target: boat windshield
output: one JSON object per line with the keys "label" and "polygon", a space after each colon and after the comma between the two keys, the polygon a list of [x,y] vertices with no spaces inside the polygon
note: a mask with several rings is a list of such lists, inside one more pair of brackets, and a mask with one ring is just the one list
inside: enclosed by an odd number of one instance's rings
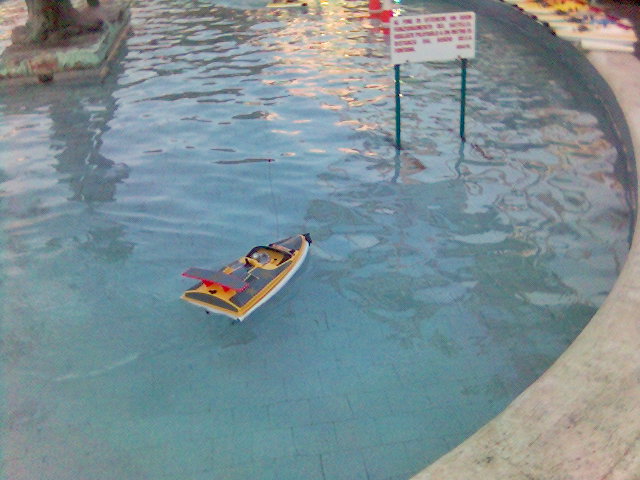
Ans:
{"label": "boat windshield", "polygon": [[274,248],[270,246],[257,246],[250,251],[246,257],[249,263],[254,264],[259,264],[263,266],[269,265],[272,267],[280,265],[291,258],[291,254],[284,250]]}
{"label": "boat windshield", "polygon": [[270,258],[269,254],[264,251],[256,251],[251,254],[250,258],[251,258],[262,264],[265,264],[271,261],[271,256]]}

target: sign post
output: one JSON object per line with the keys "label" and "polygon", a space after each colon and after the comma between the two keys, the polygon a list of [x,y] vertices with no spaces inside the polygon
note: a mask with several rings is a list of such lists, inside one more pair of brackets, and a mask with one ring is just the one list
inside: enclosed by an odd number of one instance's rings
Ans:
{"label": "sign post", "polygon": [[395,97],[396,119],[396,147],[398,150],[402,149],[401,144],[401,105],[400,76],[400,64],[394,65],[395,79]]}
{"label": "sign post", "polygon": [[448,13],[393,17],[391,21],[390,39],[391,53],[391,61],[394,66],[396,87],[396,147],[401,150],[400,139],[400,89],[399,68],[400,64],[408,62],[447,61],[462,59],[461,113],[460,118],[460,136],[464,142],[464,131],[466,92],[466,79],[467,59],[475,57],[475,40],[476,24],[474,12],[456,12]]}
{"label": "sign post", "polygon": [[467,58],[461,58],[461,95],[460,118],[460,137],[464,143],[465,141],[465,121],[466,99],[466,85],[467,63]]}

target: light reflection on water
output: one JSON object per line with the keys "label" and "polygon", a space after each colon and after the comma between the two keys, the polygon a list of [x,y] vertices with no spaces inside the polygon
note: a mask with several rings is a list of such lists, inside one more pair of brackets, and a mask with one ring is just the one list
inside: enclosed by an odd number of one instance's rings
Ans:
{"label": "light reflection on water", "polygon": [[[403,66],[403,151],[398,155],[392,145],[393,120],[392,73],[385,59],[387,44],[360,2],[313,2],[307,13],[267,11],[251,4],[173,1],[143,3],[134,8],[134,31],[112,74],[99,86],[17,88],[4,93],[0,102],[3,324],[2,333],[4,478],[297,478],[406,478],[459,442],[503,408],[556,358],[587,322],[609,290],[625,257],[629,212],[614,167],[619,155],[598,105],[591,103],[560,66],[542,56],[530,42],[480,16],[478,56],[469,73],[467,146],[457,140],[459,71],[454,63]],[[234,327],[177,301],[184,284],[178,274],[189,265],[213,267],[243,253],[250,246],[299,231],[310,231],[315,241],[307,264],[291,284],[245,323]],[[17,1],[0,4],[1,9],[16,9]],[[406,6],[408,13],[422,11],[415,3]]]}

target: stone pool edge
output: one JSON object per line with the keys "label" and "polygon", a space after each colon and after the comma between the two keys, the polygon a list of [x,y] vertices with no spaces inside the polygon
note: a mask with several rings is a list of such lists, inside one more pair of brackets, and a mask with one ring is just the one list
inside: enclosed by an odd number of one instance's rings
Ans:
{"label": "stone pool edge", "polygon": [[[464,442],[412,478],[418,480],[485,478],[489,479],[602,480],[618,480],[636,478],[640,475],[640,244],[640,225],[636,217],[633,241],[625,264],[608,297],[584,330],[552,366],[501,413]],[[630,53],[591,52],[585,56],[608,85],[618,104],[628,128],[632,151],[640,152],[640,97],[633,93],[640,91],[640,61]],[[638,174],[634,171],[633,187],[637,193]],[[631,207],[637,210],[637,195]]]}

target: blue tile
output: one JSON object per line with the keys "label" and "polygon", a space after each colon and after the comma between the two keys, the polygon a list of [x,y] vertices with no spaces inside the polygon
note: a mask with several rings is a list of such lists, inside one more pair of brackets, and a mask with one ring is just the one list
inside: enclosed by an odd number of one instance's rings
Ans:
{"label": "blue tile", "polygon": [[286,399],[293,400],[307,399],[311,397],[324,396],[329,394],[318,373],[314,371],[303,376],[290,376],[284,380],[284,392],[286,396]]}
{"label": "blue tile", "polygon": [[[443,438],[422,438],[412,441],[404,442],[404,446],[407,453],[407,469],[414,474],[418,473],[446,453],[451,449],[448,443]],[[405,478],[412,478],[410,475]]]}
{"label": "blue tile", "polygon": [[166,444],[157,452],[156,459],[153,463],[152,467],[165,474],[175,474],[178,476],[190,477],[191,473],[205,471],[209,466],[214,450],[213,441],[192,441],[188,442],[171,442]]}
{"label": "blue tile", "polygon": [[402,380],[394,366],[390,363],[373,365],[369,361],[369,365],[365,365],[358,367],[359,387],[364,391],[386,389],[384,390],[403,388]]}
{"label": "blue tile", "polygon": [[385,480],[392,478],[400,472],[406,472],[409,459],[406,449],[402,443],[396,443],[363,449],[362,454],[365,464],[368,476],[368,480]]}
{"label": "blue tile", "polygon": [[249,429],[243,432],[225,436],[215,437],[212,442],[213,446],[212,451],[212,464],[220,467],[225,466],[237,465],[246,463],[254,459],[253,453],[254,435]]}
{"label": "blue tile", "polygon": [[310,408],[308,400],[302,399],[274,403],[268,406],[269,418],[273,425],[277,427],[286,427],[302,425],[310,423]]}
{"label": "blue tile", "polygon": [[391,443],[402,442],[409,441],[424,437],[427,429],[419,416],[408,414],[400,414],[377,418],[376,420],[381,441]]}
{"label": "blue tile", "polygon": [[[193,478],[189,477],[189,480],[219,480],[242,479],[261,478],[262,466],[257,463],[250,462],[248,463],[242,463],[226,466],[216,465],[212,467],[206,472],[201,473]],[[185,477],[172,477],[171,480],[183,480]]]}
{"label": "blue tile", "polygon": [[446,432],[447,434],[451,434],[457,437],[461,435],[468,434],[467,429],[462,425],[460,423],[457,417],[458,415],[456,406],[450,406],[444,405],[444,406],[432,409],[428,418],[429,423],[428,428],[436,432]]}
{"label": "blue tile", "polygon": [[351,449],[380,444],[383,440],[379,437],[379,433],[377,423],[373,418],[364,417],[335,423],[336,434],[339,447],[346,449]]}
{"label": "blue tile", "polygon": [[253,432],[253,442],[252,449],[254,458],[258,459],[263,458],[273,458],[289,456],[293,456],[296,452],[291,428],[278,428],[270,430],[259,431]]}
{"label": "blue tile", "polygon": [[319,455],[294,455],[296,456],[271,459],[258,463],[260,470],[252,478],[263,480],[324,480],[322,469],[321,459]]}
{"label": "blue tile", "polygon": [[349,419],[353,417],[353,413],[349,402],[347,396],[321,396],[317,397],[313,397],[309,399],[310,417],[312,423],[320,423],[337,421]]}
{"label": "blue tile", "polygon": [[323,472],[325,480],[368,480],[367,470],[361,454],[359,450],[349,450],[347,451],[323,454],[321,456]]}
{"label": "blue tile", "polygon": [[235,405],[232,410],[233,420],[234,425],[237,429],[245,427],[254,428],[252,425],[259,424],[269,424],[269,411],[268,406],[264,405],[257,406]]}
{"label": "blue tile", "polygon": [[320,381],[328,395],[342,395],[359,391],[361,390],[360,378],[355,370],[350,368],[339,366],[334,366],[331,368],[324,368],[317,373],[319,373]]}
{"label": "blue tile", "polygon": [[335,428],[333,423],[323,423],[321,424],[315,424],[302,427],[297,427],[293,429],[294,442],[297,454],[302,455],[309,455],[326,453],[334,451],[338,449],[337,438]]}
{"label": "blue tile", "polygon": [[373,392],[359,392],[351,393],[347,396],[354,418],[367,417],[374,417],[390,415],[392,411],[388,400],[386,391],[375,391]]}
{"label": "blue tile", "polygon": [[433,403],[427,389],[420,389],[403,387],[398,389],[391,390],[386,393],[389,404],[390,410],[393,414],[403,413],[407,413],[426,410],[432,407]]}

